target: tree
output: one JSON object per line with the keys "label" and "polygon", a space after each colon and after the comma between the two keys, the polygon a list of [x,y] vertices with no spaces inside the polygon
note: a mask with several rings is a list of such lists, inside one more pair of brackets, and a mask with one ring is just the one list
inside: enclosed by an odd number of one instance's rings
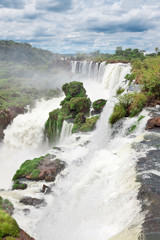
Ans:
{"label": "tree", "polygon": [[155,48],[156,54],[158,54],[159,48],[157,47]]}

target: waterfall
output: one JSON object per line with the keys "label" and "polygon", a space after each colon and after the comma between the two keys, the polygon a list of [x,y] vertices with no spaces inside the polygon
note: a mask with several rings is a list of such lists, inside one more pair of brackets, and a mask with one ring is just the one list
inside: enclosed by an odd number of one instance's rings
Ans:
{"label": "waterfall", "polygon": [[81,73],[82,77],[87,76],[85,77],[92,78],[97,81],[101,82],[103,77],[106,66],[106,62],[99,62],[89,61],[91,62],[83,61],[71,61],[71,72],[74,73]]}
{"label": "waterfall", "polygon": [[[108,119],[113,108],[114,101],[113,97],[118,86],[123,83],[124,77],[130,70],[130,65],[116,64],[110,64],[105,72],[106,78],[103,78],[102,85],[108,89],[109,95],[108,103],[105,108],[99,121],[96,130],[92,133],[78,135],[81,140],[79,146],[76,142],[77,136],[74,135],[65,142],[65,151],[61,155],[61,159],[65,160],[68,165],[66,169],[63,173],[63,178],[58,179],[54,187],[54,193],[53,200],[49,199],[49,205],[46,210],[42,215],[41,220],[38,225],[37,235],[39,240],[48,239],[62,240],[65,236],[65,240],[107,240],[125,230],[130,228],[135,230],[135,236],[134,231],[129,233],[131,238],[129,239],[137,239],[137,235],[140,230],[137,226],[141,224],[143,217],[140,213],[141,209],[140,203],[137,199],[137,195],[138,183],[136,183],[135,160],[131,158],[130,146],[124,148],[124,141],[126,145],[126,140],[121,139],[118,145],[110,150],[109,145],[114,146],[114,140],[106,138],[107,132]],[[88,146],[85,145],[86,140],[90,142]],[[126,139],[131,143],[131,140]]]}
{"label": "waterfall", "polygon": [[[0,182],[4,188],[4,183],[11,183],[11,178],[21,163],[36,156],[44,155],[48,151],[59,159],[66,162],[66,167],[62,173],[56,179],[52,188],[54,194],[46,195],[39,193],[41,183],[31,183],[30,185],[34,184],[34,191],[29,189],[20,194],[27,196],[31,193],[35,198],[39,192],[38,197],[44,197],[47,204],[45,208],[38,208],[30,207],[30,213],[24,216],[23,207],[19,203],[19,193],[15,191],[10,193],[15,200],[18,211],[15,211],[14,216],[21,228],[25,230],[37,240],[110,240],[116,239],[114,237],[124,231],[129,231],[128,238],[118,238],[125,240],[129,239],[136,240],[143,220],[140,203],[137,199],[137,194],[139,185],[136,181],[136,173],[135,169],[136,161],[130,146],[134,139],[129,137],[120,131],[118,137],[111,138],[111,131],[108,121],[116,101],[115,95],[119,86],[125,86],[124,76],[130,72],[130,64],[110,64],[81,61],[72,61],[71,64],[73,74],[80,73],[88,95],[92,101],[103,97],[108,100],[106,105],[97,124],[96,128],[93,132],[71,134],[72,124],[64,121],[60,137],[59,146],[60,150],[50,149],[48,145],[44,147],[42,132],[43,134],[44,124],[48,116],[48,112],[58,107],[62,99],[54,99],[37,104],[35,108],[22,116],[18,116],[6,130],[4,144],[2,151],[4,155],[1,160],[0,177]],[[138,135],[144,130],[144,122],[138,133]],[[124,123],[124,127],[129,125]],[[15,150],[10,153],[10,149]]]}
{"label": "waterfall", "polygon": [[59,107],[59,105],[63,98],[54,98],[50,100],[45,100],[37,101],[34,108],[26,113],[18,115],[13,121],[12,124],[8,126],[6,130],[4,130],[5,137],[3,142],[0,147],[1,155],[0,164],[1,162],[0,173],[0,188],[9,188],[11,184],[11,180],[16,171],[23,162],[27,159],[31,159],[35,157],[39,157],[40,154],[44,154],[49,148],[48,144],[44,142],[44,126],[46,121],[48,117],[48,113],[54,109]]}
{"label": "waterfall", "polygon": [[60,141],[59,139],[60,143],[64,141],[67,137],[71,136],[72,133],[73,123],[68,123],[68,122],[64,120],[63,122],[62,129],[60,135]]}

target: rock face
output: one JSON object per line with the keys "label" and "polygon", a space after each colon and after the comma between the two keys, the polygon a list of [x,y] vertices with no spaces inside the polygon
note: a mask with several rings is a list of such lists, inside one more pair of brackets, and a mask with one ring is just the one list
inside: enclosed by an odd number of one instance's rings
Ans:
{"label": "rock face", "polygon": [[15,107],[11,107],[7,109],[3,110],[0,111],[0,140],[3,139],[4,135],[3,131],[11,122],[18,114],[20,114],[24,113],[24,108],[22,107],[17,107],[13,106]]}
{"label": "rock face", "polygon": [[146,130],[151,129],[160,128],[160,117],[157,116],[157,117],[152,118],[148,120],[146,127]]}
{"label": "rock face", "polygon": [[35,206],[36,208],[36,206],[44,204],[44,199],[40,199],[29,197],[23,197],[20,201],[20,203],[22,203],[26,205],[28,205]]}
{"label": "rock face", "polygon": [[21,229],[20,230],[20,237],[15,239],[18,240],[35,240],[35,239],[31,237],[25,232]]}
{"label": "rock face", "polygon": [[137,171],[138,175],[137,179],[141,184],[141,186],[139,190],[138,199],[141,201],[142,205],[142,210],[145,214],[145,218],[142,231],[143,239],[148,240],[156,240],[160,239],[160,177],[158,173],[160,170],[159,160],[160,152],[160,135],[154,132],[150,132],[149,135],[145,136],[144,140],[139,143],[136,143],[134,147],[137,151],[142,151],[142,149],[148,149],[152,147],[156,148],[155,150],[151,150],[147,152],[146,156],[139,159],[137,165]]}
{"label": "rock face", "polygon": [[55,159],[56,156],[54,155],[48,154],[45,156],[43,156],[39,158],[36,158],[32,160],[28,160],[23,163],[20,168],[16,173],[13,178],[14,182],[13,189],[17,189],[16,186],[18,180],[18,189],[22,189],[23,188],[19,188],[20,183],[19,179],[35,180],[36,181],[43,180],[53,182],[58,174],[64,169],[66,164],[62,161],[58,159]]}

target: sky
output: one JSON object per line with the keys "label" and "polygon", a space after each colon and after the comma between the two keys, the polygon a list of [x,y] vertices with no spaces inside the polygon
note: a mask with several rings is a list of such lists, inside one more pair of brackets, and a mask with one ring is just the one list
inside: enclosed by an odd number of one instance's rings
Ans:
{"label": "sky", "polygon": [[92,52],[98,50],[105,53],[113,53],[117,46],[122,46],[123,49],[130,48],[136,48],[150,52],[154,52],[156,47],[160,47],[160,0],[0,0],[0,40],[12,40],[24,43],[25,42],[29,43],[36,47],[45,49],[58,53]]}

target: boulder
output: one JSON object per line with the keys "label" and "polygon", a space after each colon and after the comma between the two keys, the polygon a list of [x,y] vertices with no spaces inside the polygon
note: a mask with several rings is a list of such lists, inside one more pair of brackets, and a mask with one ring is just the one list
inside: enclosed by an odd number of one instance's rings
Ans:
{"label": "boulder", "polygon": [[23,205],[28,205],[35,206],[35,207],[39,205],[44,204],[44,199],[39,199],[30,197],[26,196],[28,197],[24,197],[18,202],[25,204]]}
{"label": "boulder", "polygon": [[101,113],[106,103],[106,100],[102,99],[98,99],[100,100],[95,100],[97,101],[93,102],[93,108],[95,113],[97,114]]}
{"label": "boulder", "polygon": [[[42,180],[54,182],[55,179],[58,174],[64,169],[66,164],[62,161],[58,159],[55,159],[55,155],[49,154],[46,155],[39,158],[36,158],[32,160],[27,160],[21,165],[19,170],[17,170],[17,171],[13,178],[14,182],[13,189],[17,182],[18,180],[18,185],[20,184],[19,179],[23,178],[23,179],[39,181],[40,180]],[[21,189],[23,188],[18,188]]]}
{"label": "boulder", "polygon": [[149,119],[146,125],[146,130],[158,128],[160,127],[160,117],[155,117],[150,119]]}

